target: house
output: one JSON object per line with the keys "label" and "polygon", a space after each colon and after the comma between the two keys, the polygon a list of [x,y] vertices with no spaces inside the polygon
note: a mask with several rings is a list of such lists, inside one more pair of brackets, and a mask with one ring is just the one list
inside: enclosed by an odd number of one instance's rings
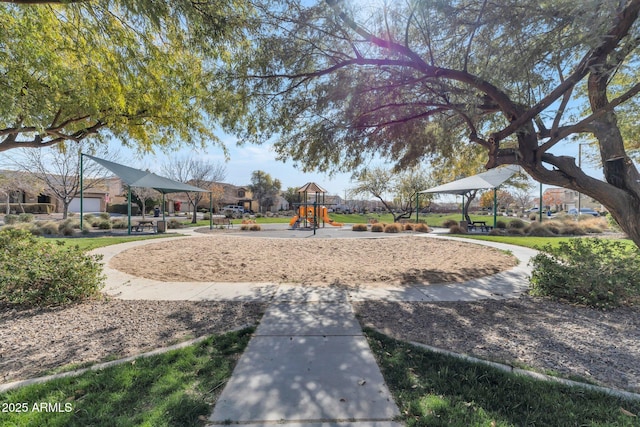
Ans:
{"label": "house", "polygon": [[[597,210],[603,210],[603,206],[597,201],[589,196],[581,195],[575,190],[563,188],[548,188],[543,193],[543,203],[544,207],[553,211],[567,211],[572,208],[577,208],[579,203],[583,208],[591,208]],[[535,202],[539,204],[539,199]]]}

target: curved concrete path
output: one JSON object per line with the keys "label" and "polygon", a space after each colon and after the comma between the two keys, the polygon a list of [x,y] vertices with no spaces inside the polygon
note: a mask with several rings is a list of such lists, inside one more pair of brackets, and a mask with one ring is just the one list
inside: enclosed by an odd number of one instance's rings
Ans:
{"label": "curved concrete path", "polygon": [[[394,421],[399,413],[351,307],[350,301],[375,300],[402,301],[466,301],[491,298],[496,299],[516,297],[528,288],[529,258],[536,252],[528,249],[490,242],[469,241],[478,244],[510,251],[519,259],[519,265],[505,272],[463,283],[434,285],[415,284],[410,286],[369,289],[312,288],[276,283],[163,282],[136,277],[105,266],[107,294],[121,299],[262,301],[270,304],[246,350],[243,354],[215,406],[208,425],[235,423],[251,426],[271,426],[279,422],[296,427],[362,426],[395,427],[402,425]],[[126,249],[139,248],[160,240],[146,240],[105,247],[92,251],[103,255],[105,264],[116,254]],[[342,237],[350,235],[335,228],[315,235],[276,229],[268,233],[269,237]],[[419,237],[470,241],[430,233]],[[189,235],[199,235],[190,230]]]}

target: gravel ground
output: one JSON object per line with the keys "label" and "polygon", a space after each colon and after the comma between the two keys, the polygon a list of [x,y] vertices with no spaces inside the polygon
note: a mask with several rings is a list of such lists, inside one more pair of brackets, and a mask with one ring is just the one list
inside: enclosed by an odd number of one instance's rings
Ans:
{"label": "gravel ground", "polygon": [[265,309],[265,304],[228,302],[141,301],[105,300],[85,303],[64,308],[20,310],[0,305],[0,383],[39,376],[53,369],[73,364],[96,362],[135,355],[192,338],[219,333],[254,324],[259,320]]}
{"label": "gravel ground", "polygon": [[569,376],[576,376],[587,379],[598,384],[640,393],[640,308],[621,308],[607,312],[586,308],[574,307],[545,300],[523,297],[518,299],[498,301],[431,303],[373,301],[353,304],[363,326],[370,326],[398,339],[418,342],[436,347],[485,359],[511,364],[517,367],[528,366],[542,371],[551,370]]}

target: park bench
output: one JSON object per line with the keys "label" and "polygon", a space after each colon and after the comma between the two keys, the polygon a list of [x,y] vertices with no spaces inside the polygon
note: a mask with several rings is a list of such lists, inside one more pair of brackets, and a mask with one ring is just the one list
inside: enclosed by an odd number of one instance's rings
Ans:
{"label": "park bench", "polygon": [[152,232],[156,233],[158,231],[157,230],[156,226],[152,220],[141,220],[136,222],[136,224],[132,226],[132,231],[141,232],[145,231],[145,229],[147,229]]}
{"label": "park bench", "polygon": [[222,216],[216,216],[212,217],[213,225],[220,226],[225,226],[230,229],[233,225],[230,219]]}

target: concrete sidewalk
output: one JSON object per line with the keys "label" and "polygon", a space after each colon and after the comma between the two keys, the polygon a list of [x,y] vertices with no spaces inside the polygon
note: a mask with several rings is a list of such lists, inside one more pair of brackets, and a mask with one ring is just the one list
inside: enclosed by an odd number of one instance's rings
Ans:
{"label": "concrete sidewalk", "polygon": [[287,301],[276,301],[267,310],[258,329],[238,363],[209,420],[211,426],[230,422],[253,426],[263,426],[284,422],[288,425],[311,427],[316,426],[365,426],[394,427],[402,425],[392,421],[399,413],[350,305],[346,300],[346,294],[334,291],[327,294],[334,301],[329,301],[318,294],[308,295],[299,294],[300,301],[290,294]]}
{"label": "concrete sidewalk", "polygon": [[[466,301],[491,298],[499,299],[516,297],[528,288],[529,260],[536,252],[528,249],[488,242],[475,241],[470,242],[510,251],[519,259],[518,266],[502,273],[463,283],[432,285],[416,284],[403,286],[346,288],[336,287],[309,287],[280,283],[241,283],[163,282],[132,276],[108,267],[109,260],[119,252],[159,241],[149,240],[104,247],[93,252],[103,254],[107,279],[105,293],[122,299],[171,300],[192,300],[264,301],[271,303],[216,404],[208,425],[235,423],[257,427],[285,423],[289,426],[298,427],[400,427],[400,423],[393,421],[399,413],[351,307],[350,301],[373,300],[404,301]],[[286,230],[274,229],[270,237],[286,236]],[[430,234],[423,238],[451,238],[447,236]],[[341,230],[328,230],[334,239]]]}

